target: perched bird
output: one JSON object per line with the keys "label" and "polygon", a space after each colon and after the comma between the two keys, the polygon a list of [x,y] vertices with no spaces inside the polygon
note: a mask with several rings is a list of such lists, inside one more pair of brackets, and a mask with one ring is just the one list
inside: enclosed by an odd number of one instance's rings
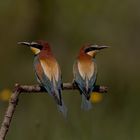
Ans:
{"label": "perched bird", "polygon": [[63,113],[63,114],[66,118],[67,113],[67,109],[63,101],[61,92],[62,90],[62,86],[61,71],[59,65],[56,60],[53,54],[49,44],[48,43],[48,42],[41,40],[34,42],[19,42],[18,44],[26,45],[26,46],[30,47],[30,48],[34,54],[35,55],[34,60],[34,66],[35,74],[39,83],[46,89],[47,93],[48,93],[52,96],[57,104],[58,110]]}
{"label": "perched bird", "polygon": [[98,51],[105,48],[109,48],[106,46],[101,46],[89,44],[88,44],[86,45],[85,45],[81,48],[76,60],[73,66],[74,81],[74,85],[75,83],[79,89],[80,93],[82,96],[82,101],[81,108],[85,110],[90,110],[92,107],[92,103],[90,101],[90,95],[92,92],[94,88],[96,82],[97,74],[97,67],[95,57]]}

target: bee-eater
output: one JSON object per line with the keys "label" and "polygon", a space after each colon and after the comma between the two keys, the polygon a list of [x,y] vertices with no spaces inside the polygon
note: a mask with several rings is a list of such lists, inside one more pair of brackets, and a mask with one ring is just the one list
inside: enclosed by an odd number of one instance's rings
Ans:
{"label": "bee-eater", "polygon": [[74,82],[77,86],[78,87],[80,92],[82,96],[82,101],[81,108],[85,110],[90,110],[92,107],[92,103],[90,101],[90,95],[92,92],[94,88],[96,82],[97,74],[97,67],[95,57],[98,51],[102,49],[107,48],[107,46],[101,46],[89,44],[85,45],[81,48],[76,60],[73,66]]}
{"label": "bee-eater", "polygon": [[17,43],[20,44],[25,45],[30,47],[30,48],[34,54],[35,55],[34,60],[34,66],[35,74],[37,78],[37,80],[41,85],[42,86],[46,89],[47,93],[48,93],[53,97],[57,104],[58,110],[63,113],[63,114],[66,118],[67,113],[67,109],[63,101],[61,93],[62,89],[62,85],[61,72],[59,65],[55,58],[53,54],[50,46],[48,42],[41,40],[34,42],[21,42]]}

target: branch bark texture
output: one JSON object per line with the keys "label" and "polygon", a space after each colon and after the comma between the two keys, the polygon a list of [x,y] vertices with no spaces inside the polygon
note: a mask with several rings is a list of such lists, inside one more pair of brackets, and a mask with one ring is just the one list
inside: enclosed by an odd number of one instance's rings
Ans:
{"label": "branch bark texture", "polygon": [[[18,100],[20,93],[41,93],[45,92],[45,89],[39,85],[22,85],[16,84],[14,89],[13,92],[13,93],[9,102],[9,104],[5,114],[4,119],[1,126],[0,131],[0,140],[5,140],[5,138],[10,127],[11,121],[17,105],[18,101]],[[70,83],[63,83],[63,90],[76,90],[77,88],[74,84]],[[107,87],[105,86],[95,86],[94,91],[97,92],[102,93],[106,93],[107,91]]]}

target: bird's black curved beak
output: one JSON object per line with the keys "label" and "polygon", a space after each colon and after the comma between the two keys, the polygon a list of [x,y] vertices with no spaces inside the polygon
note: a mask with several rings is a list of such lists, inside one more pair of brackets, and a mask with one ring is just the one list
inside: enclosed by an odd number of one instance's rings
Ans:
{"label": "bird's black curved beak", "polygon": [[86,53],[92,51],[101,50],[102,49],[109,48],[109,46],[100,46],[96,45],[92,45],[88,47],[85,51]]}
{"label": "bird's black curved beak", "polygon": [[42,46],[36,42],[18,42],[19,45],[24,45],[30,47],[32,47],[40,49],[42,48]]}
{"label": "bird's black curved beak", "polygon": [[16,44],[21,45],[31,46],[31,43],[29,42],[19,42]]}

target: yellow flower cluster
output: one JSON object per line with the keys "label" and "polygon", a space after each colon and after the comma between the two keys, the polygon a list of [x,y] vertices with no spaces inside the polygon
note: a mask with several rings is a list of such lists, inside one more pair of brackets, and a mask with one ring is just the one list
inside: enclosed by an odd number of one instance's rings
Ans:
{"label": "yellow flower cluster", "polygon": [[97,92],[93,92],[91,95],[90,100],[92,103],[98,103],[102,101],[103,99],[103,95],[102,94]]}
{"label": "yellow flower cluster", "polygon": [[0,94],[0,100],[3,101],[9,101],[10,97],[11,97],[12,91],[8,89],[5,89],[1,91]]}

